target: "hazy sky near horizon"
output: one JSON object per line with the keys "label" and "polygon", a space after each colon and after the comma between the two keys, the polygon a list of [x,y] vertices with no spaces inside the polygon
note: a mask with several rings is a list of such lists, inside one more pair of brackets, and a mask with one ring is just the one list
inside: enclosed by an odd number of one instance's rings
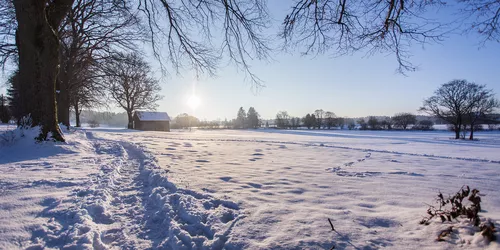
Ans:
{"label": "hazy sky near horizon", "polygon": [[[264,119],[274,118],[277,112],[284,110],[293,116],[301,117],[318,109],[334,112],[338,116],[358,117],[372,115],[392,115],[399,112],[411,112],[416,113],[424,98],[431,96],[440,85],[454,79],[464,79],[489,86],[500,98],[500,43],[489,42],[484,48],[479,46],[479,39],[474,33],[468,36],[458,35],[451,35],[440,44],[427,45],[423,48],[418,46],[413,47],[411,62],[420,67],[418,71],[409,73],[405,76],[396,73],[397,62],[393,54],[378,54],[367,57],[362,52],[353,55],[333,58],[327,54],[314,57],[310,56],[301,56],[298,51],[292,54],[277,52],[272,54],[272,60],[268,62],[251,61],[252,71],[264,81],[265,87],[255,91],[249,82],[245,80],[245,73],[237,71],[233,64],[220,68],[215,78],[203,77],[196,79],[193,72],[182,70],[179,75],[174,73],[159,80],[163,89],[161,93],[165,98],[159,102],[158,111],[166,111],[173,117],[181,113],[193,114],[201,119],[234,119],[240,106],[248,110],[252,105]],[[269,4],[270,12],[279,25],[288,6]],[[193,92],[193,85],[201,102],[200,106],[193,111],[187,101]],[[5,93],[3,82],[0,86],[0,93]],[[122,110],[113,107],[111,111],[122,112]],[[152,64],[157,64],[154,60],[150,60]]]}

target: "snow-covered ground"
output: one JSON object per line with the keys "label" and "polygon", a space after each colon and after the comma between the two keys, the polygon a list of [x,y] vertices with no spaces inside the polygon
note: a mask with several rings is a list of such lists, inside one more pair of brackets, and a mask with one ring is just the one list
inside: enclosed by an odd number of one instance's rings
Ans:
{"label": "snow-covered ground", "polygon": [[4,124],[0,123],[0,134],[6,131],[14,130],[17,126],[16,124]]}
{"label": "snow-covered ground", "polygon": [[[293,131],[273,130],[243,131],[143,132],[113,129],[86,129],[67,133],[68,144],[48,143],[36,144],[26,138],[0,148],[0,249],[86,248],[93,249],[124,248],[183,249],[329,249],[333,246],[337,249],[457,249],[499,249],[499,241],[487,244],[480,234],[472,235],[465,223],[454,223],[454,232],[443,242],[436,242],[437,235],[452,224],[434,221],[428,226],[418,224],[440,190],[444,195],[456,193],[464,184],[479,189],[483,199],[481,217],[500,225],[500,198],[498,194],[500,183],[500,133],[488,132],[477,133],[478,142],[449,140],[453,133],[442,131],[426,132],[350,131]],[[328,219],[332,221],[335,231],[331,229]]]}

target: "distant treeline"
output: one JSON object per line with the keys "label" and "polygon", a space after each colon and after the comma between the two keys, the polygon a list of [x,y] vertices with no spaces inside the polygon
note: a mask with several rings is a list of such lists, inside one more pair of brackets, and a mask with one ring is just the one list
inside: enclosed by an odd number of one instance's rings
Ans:
{"label": "distant treeline", "polygon": [[[416,115],[409,113],[398,113],[393,116],[373,116],[352,118],[346,117],[337,117],[334,113],[320,109],[301,117],[290,116],[287,111],[281,111],[277,113],[275,119],[261,119],[259,113],[251,106],[247,113],[241,106],[235,119],[201,120],[191,115],[184,113],[178,115],[171,120],[171,129],[185,129],[195,127],[199,129],[247,129],[264,128],[287,129],[337,129],[360,130],[432,130],[434,125],[440,125],[447,124],[443,120],[430,116]],[[81,117],[82,123],[91,124],[104,124],[115,127],[127,127],[127,113],[122,113],[91,111],[82,111]],[[476,125],[475,130],[493,129],[500,129],[499,123],[500,114],[493,114],[480,121],[480,125]]]}

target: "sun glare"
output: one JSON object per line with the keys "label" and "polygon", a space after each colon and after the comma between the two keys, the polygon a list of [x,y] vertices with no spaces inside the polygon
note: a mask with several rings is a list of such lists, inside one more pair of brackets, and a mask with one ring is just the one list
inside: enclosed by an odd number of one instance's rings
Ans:
{"label": "sun glare", "polygon": [[188,104],[193,110],[195,109],[199,106],[201,101],[200,100],[197,96],[193,95],[191,97],[190,96],[188,100]]}

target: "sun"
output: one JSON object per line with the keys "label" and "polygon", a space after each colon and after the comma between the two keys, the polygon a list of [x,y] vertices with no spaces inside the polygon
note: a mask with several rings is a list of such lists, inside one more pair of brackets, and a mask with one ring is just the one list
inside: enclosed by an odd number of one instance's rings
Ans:
{"label": "sun", "polygon": [[193,95],[190,97],[189,98],[187,103],[193,110],[195,109],[199,106],[201,101],[197,96]]}

